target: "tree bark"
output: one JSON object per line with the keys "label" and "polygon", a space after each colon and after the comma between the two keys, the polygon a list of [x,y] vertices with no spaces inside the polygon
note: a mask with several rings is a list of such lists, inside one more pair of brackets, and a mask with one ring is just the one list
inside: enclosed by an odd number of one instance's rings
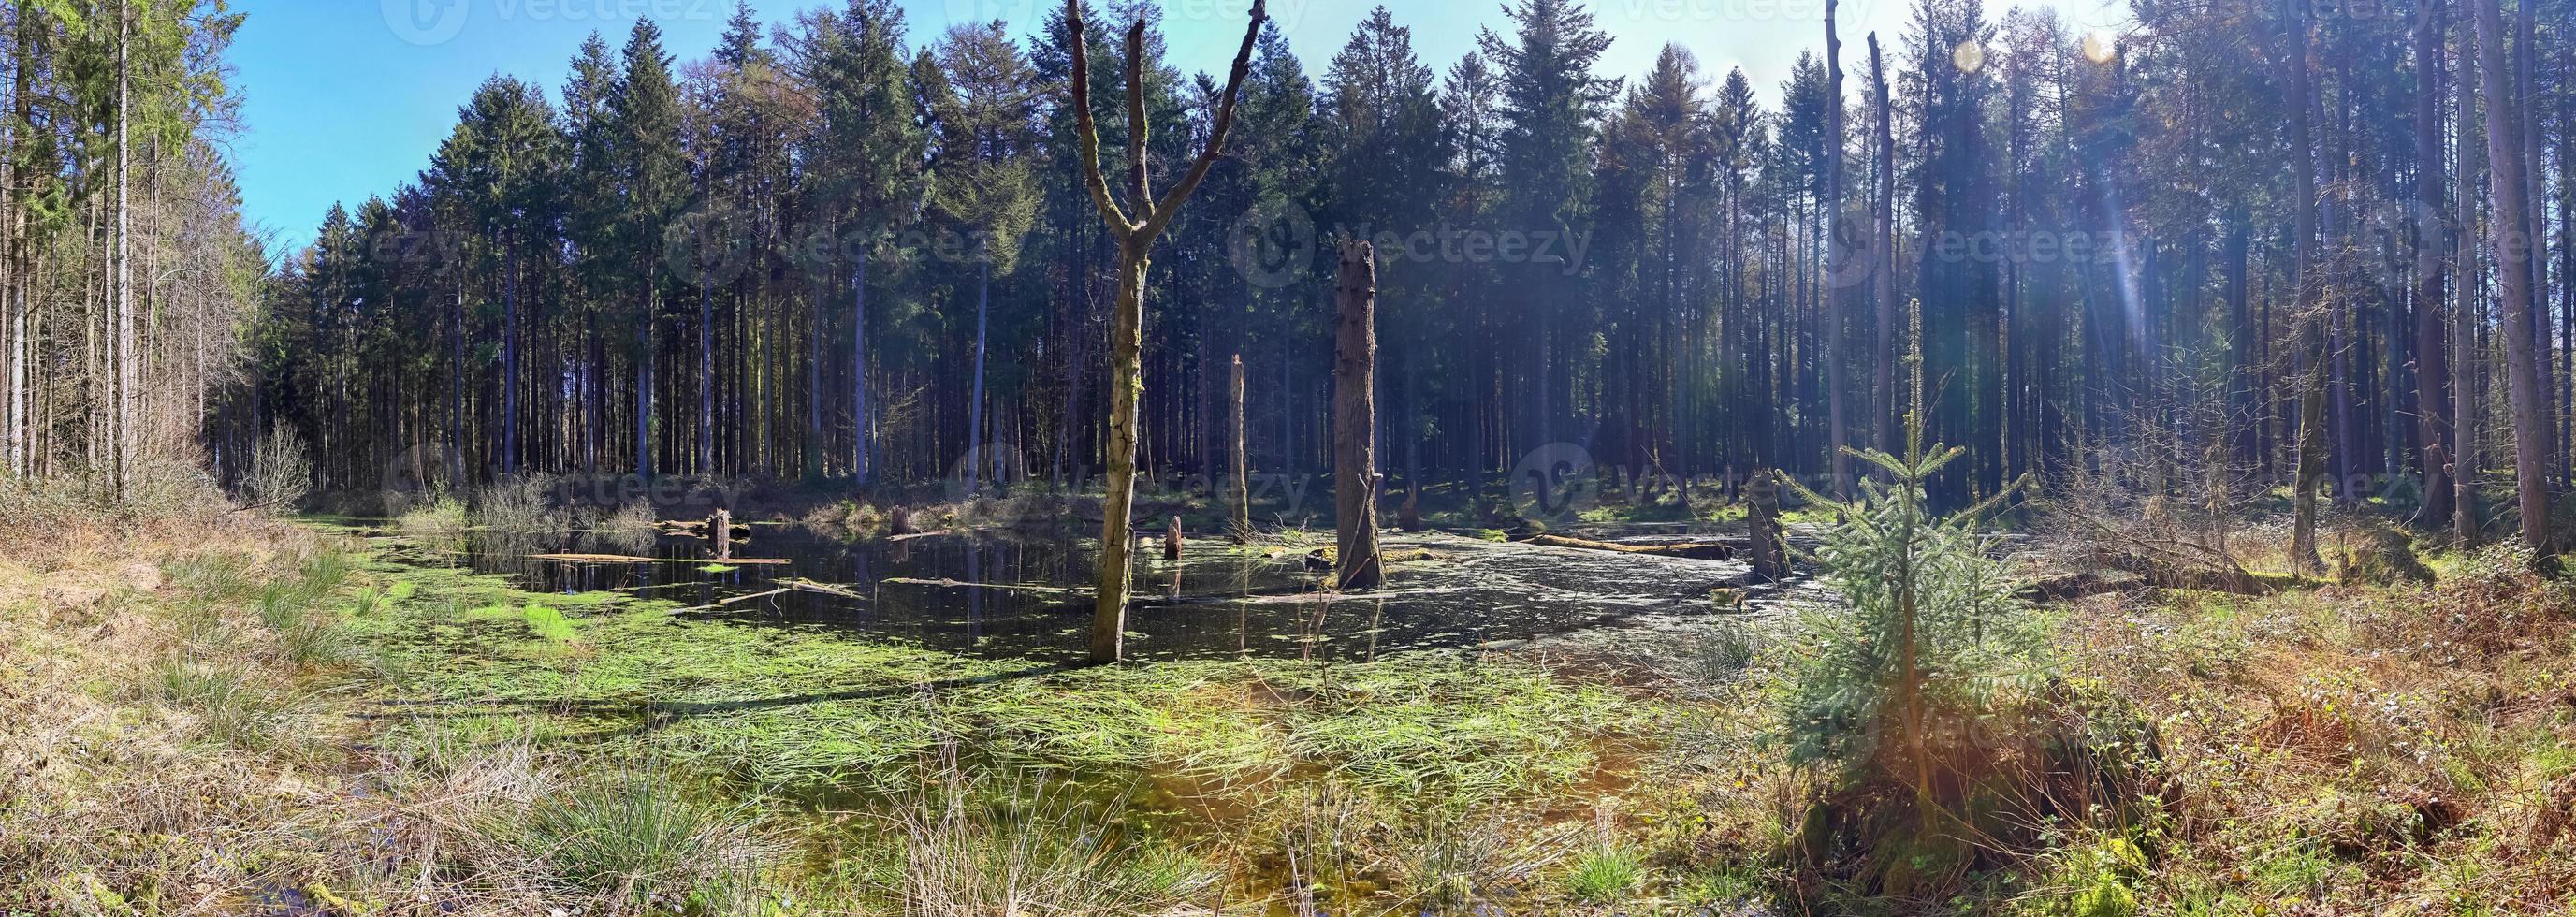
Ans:
{"label": "tree bark", "polygon": [[2452,390],[2455,456],[2452,470],[2454,527],[2462,544],[2473,544],[2481,537],[2476,486],[2479,470],[2476,387],[2479,268],[2476,250],[2477,177],[2482,167],[2477,121],[2478,67],[2475,57],[2473,23],[2463,21],[2461,48],[2457,58],[2455,129],[2456,172],[2451,217],[2454,266]]}
{"label": "tree bark", "polygon": [[2523,537],[2528,547],[2545,554],[2550,546],[2547,482],[2548,398],[2540,367],[2539,338],[2532,293],[2528,229],[2530,200],[2524,149],[2503,62],[2504,34],[2496,0],[2474,0],[2481,75],[2488,100],[2486,117],[2490,186],[2497,207],[2491,237],[2502,289],[2509,386],[2515,421],[2516,470]]}
{"label": "tree bark", "polygon": [[1900,403],[1894,388],[1895,340],[1898,308],[1896,282],[1896,235],[1893,210],[1895,175],[1891,90],[1884,72],[1880,45],[1874,32],[1868,36],[1876,112],[1876,151],[1875,252],[1877,263],[1873,271],[1873,291],[1877,309],[1877,346],[1873,358],[1877,368],[1874,389],[1879,400],[1878,441],[1880,448],[1893,451],[1901,428]]}
{"label": "tree bark", "polygon": [[982,453],[983,416],[988,328],[991,262],[987,251],[979,266],[974,365],[969,408],[970,421],[969,448],[965,462],[967,493],[970,497],[979,493],[982,467],[987,460]]}
{"label": "tree bark", "polygon": [[638,327],[638,340],[636,410],[636,474],[647,481],[654,477],[653,438],[654,365],[657,357],[654,331],[655,317],[658,310],[656,299],[650,291],[646,292],[644,316]]}
{"label": "tree bark", "polygon": [[[1839,270],[1842,245],[1842,170],[1844,135],[1843,72],[1839,62],[1840,44],[1836,24],[1837,0],[1826,0],[1825,9],[1828,79],[1826,142],[1826,201],[1827,263]],[[1849,442],[1845,400],[1843,343],[1845,335],[1843,305],[1847,298],[1842,284],[1824,290],[1825,382],[1829,417],[1830,465],[1836,497],[1850,499],[1850,457],[1844,454]]]}
{"label": "tree bark", "polygon": [[1234,536],[1240,541],[1248,541],[1254,531],[1251,516],[1245,406],[1246,402],[1246,371],[1240,354],[1235,354],[1232,359],[1231,386],[1231,415],[1232,501]]}
{"label": "tree bark", "polygon": [[1126,598],[1133,583],[1130,555],[1137,435],[1137,407],[1141,386],[1141,350],[1142,292],[1150,262],[1142,240],[1130,240],[1121,244],[1118,289],[1111,317],[1111,401],[1107,437],[1107,477],[1099,575],[1101,583],[1090,641],[1090,657],[1098,663],[1122,660]]}
{"label": "tree bark", "polygon": [[869,257],[863,248],[856,259],[852,284],[854,299],[852,339],[853,343],[853,376],[852,381],[854,421],[853,427],[854,473],[856,482],[863,486],[871,482],[871,410],[867,390],[867,356],[866,341]]}
{"label": "tree bark", "polygon": [[136,401],[135,324],[131,269],[130,108],[130,23],[127,3],[120,2],[118,9],[117,205],[115,271],[114,391],[112,476],[114,492],[121,502],[127,495],[135,456],[134,414]]}
{"label": "tree bark", "polygon": [[504,404],[501,422],[504,439],[501,455],[501,468],[504,475],[514,473],[518,452],[518,380],[517,376],[519,333],[517,314],[516,234],[514,230],[505,246],[504,265],[504,350],[501,370],[504,382]]}
{"label": "tree bark", "polygon": [[[2416,378],[2424,501],[2416,524],[2437,526],[2450,516],[2453,496],[2447,468],[2450,461],[2449,368],[2444,342],[2442,308],[2446,264],[2438,225],[2427,219],[2409,219],[2416,272],[2413,302],[2416,342]],[[2415,203],[2408,215],[2438,213],[2444,190],[2442,135],[2442,40],[2438,8],[2428,3],[2417,15],[2415,30],[2417,77],[2415,108],[2417,165]]]}
{"label": "tree bark", "polygon": [[2321,273],[2316,270],[2317,192],[2309,103],[2310,74],[2307,58],[2307,23],[2304,15],[2297,15],[2286,26],[2290,45],[2284,63],[2289,70],[2295,237],[2294,287],[2300,326],[2299,356],[2303,375],[2297,448],[2293,536],[2289,562],[2299,574],[2311,573],[2320,566],[2315,544],[2319,488],[2325,473],[2326,380],[2330,370],[2322,342],[2325,319],[2316,313],[2326,307],[2321,298]]}
{"label": "tree bark", "polygon": [[1335,395],[1336,515],[1338,534],[1338,584],[1342,590],[1367,590],[1382,585],[1384,577],[1378,537],[1377,510],[1379,483],[1375,461],[1375,413],[1374,392],[1377,343],[1375,330],[1376,266],[1373,245],[1364,241],[1344,241],[1340,253],[1336,331]]}

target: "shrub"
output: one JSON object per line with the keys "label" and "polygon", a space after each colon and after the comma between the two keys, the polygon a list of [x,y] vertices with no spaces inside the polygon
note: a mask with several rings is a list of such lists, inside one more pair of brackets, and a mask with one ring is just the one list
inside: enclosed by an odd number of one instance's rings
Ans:
{"label": "shrub", "polygon": [[311,490],[313,467],[303,439],[288,427],[275,426],[257,445],[242,485],[245,502],[251,507],[278,512],[291,512],[300,506]]}
{"label": "shrub", "polygon": [[541,475],[521,474],[502,478],[478,492],[474,501],[472,520],[478,527],[516,532],[547,531],[564,528],[566,516],[551,505],[549,479]]}

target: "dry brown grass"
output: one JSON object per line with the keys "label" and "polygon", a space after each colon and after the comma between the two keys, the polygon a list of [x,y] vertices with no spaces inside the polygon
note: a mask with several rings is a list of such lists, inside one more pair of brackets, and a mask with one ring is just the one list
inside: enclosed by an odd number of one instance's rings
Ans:
{"label": "dry brown grass", "polygon": [[173,515],[133,527],[88,523],[66,514],[41,531],[13,528],[0,555],[0,773],[0,885],[0,911],[42,913],[251,914],[317,908],[343,913],[544,913],[556,906],[475,828],[476,812],[539,791],[551,777],[522,750],[480,749],[444,762],[366,748],[370,731],[334,692],[348,673],[297,661],[289,639],[270,625],[287,612],[261,613],[262,600],[297,603],[295,615],[331,615],[338,548],[309,531],[225,513]]}
{"label": "dry brown grass", "polygon": [[2459,905],[2459,913],[2556,912],[2576,902],[2576,861],[2560,847],[2576,797],[2575,702],[2564,673],[2576,669],[2576,590],[2532,574],[2517,560],[2498,551],[2469,559],[2437,586],[2326,587],[2259,599],[2181,593],[2159,601],[2100,596],[2076,608],[2071,672],[2103,680],[2114,693],[2138,699],[2161,726],[2168,768],[2182,791],[2167,833],[2174,845],[2141,886],[2141,898],[2178,904],[2321,908],[2317,913],[2370,913],[2400,906]]}

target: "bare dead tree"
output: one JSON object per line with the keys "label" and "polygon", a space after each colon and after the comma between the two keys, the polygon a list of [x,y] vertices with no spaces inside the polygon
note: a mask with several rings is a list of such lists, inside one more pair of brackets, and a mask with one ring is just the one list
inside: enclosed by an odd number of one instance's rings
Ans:
{"label": "bare dead tree", "polygon": [[1247,29],[1223,90],[1205,147],[1179,182],[1157,200],[1149,185],[1143,58],[1147,23],[1140,15],[1127,34],[1125,68],[1129,124],[1127,194],[1139,213],[1133,218],[1119,203],[1100,165],[1100,142],[1090,97],[1088,47],[1080,0],[1066,0],[1066,18],[1073,58],[1070,82],[1084,182],[1118,246],[1118,289],[1111,317],[1110,410],[1107,478],[1098,589],[1089,658],[1104,664],[1122,659],[1126,604],[1132,584],[1130,557],[1138,433],[1138,405],[1143,383],[1141,368],[1143,295],[1151,248],[1203,180],[1222,152],[1266,13],[1265,0],[1253,0]]}

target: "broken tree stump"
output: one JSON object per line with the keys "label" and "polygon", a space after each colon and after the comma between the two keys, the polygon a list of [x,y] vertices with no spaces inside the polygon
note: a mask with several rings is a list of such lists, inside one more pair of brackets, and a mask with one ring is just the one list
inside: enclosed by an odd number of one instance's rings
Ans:
{"label": "broken tree stump", "polygon": [[1377,506],[1380,484],[1375,463],[1376,419],[1374,385],[1378,344],[1375,332],[1376,263],[1373,246],[1366,241],[1346,240],[1340,245],[1337,319],[1337,357],[1334,368],[1335,432],[1335,492],[1339,563],[1338,589],[1367,590],[1383,585],[1384,575],[1379,543]]}
{"label": "broken tree stump", "polygon": [[1172,516],[1165,536],[1164,559],[1176,561],[1181,559],[1184,542],[1182,521],[1180,517]]}

